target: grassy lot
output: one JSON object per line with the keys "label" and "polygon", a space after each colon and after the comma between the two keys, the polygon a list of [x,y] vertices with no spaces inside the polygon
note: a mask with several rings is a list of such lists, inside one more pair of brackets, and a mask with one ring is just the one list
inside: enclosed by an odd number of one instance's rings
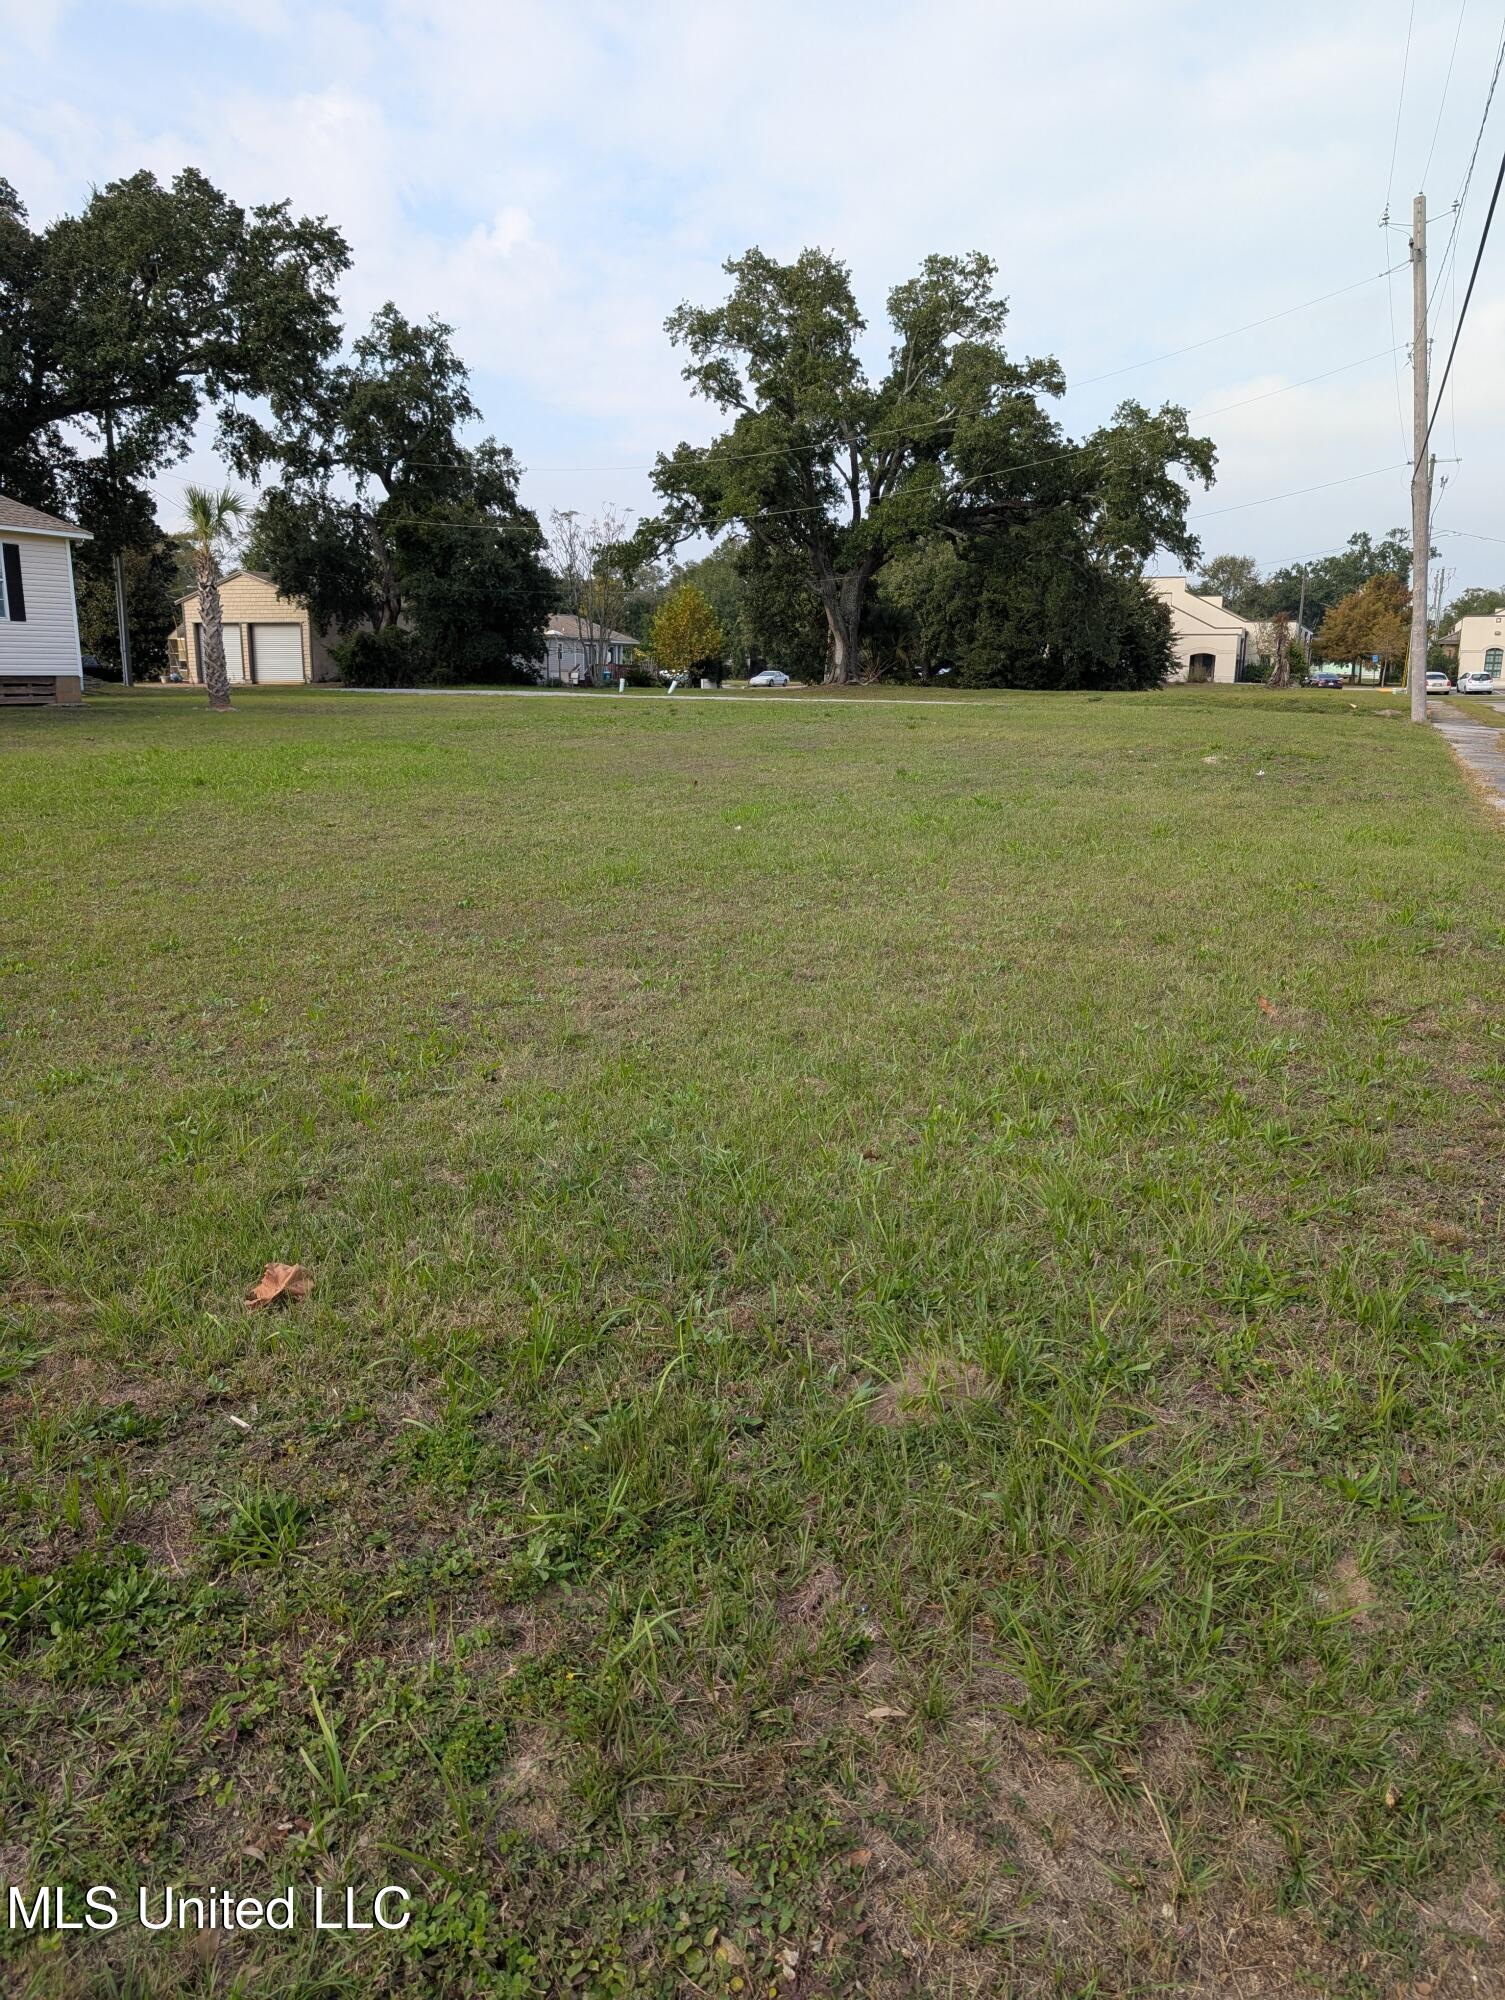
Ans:
{"label": "grassy lot", "polygon": [[[1494,821],[1400,699],[1244,690],[933,704],[246,695],[226,720],[165,692],[0,722],[0,1538],[0,1879],[300,1891],[300,1928],[285,1937],[76,1936],[0,1945],[0,1983],[29,1994],[1424,1995],[1505,1991],[1505,1269],[1502,1265],[1505,895]],[[413,1889],[415,1921],[394,1936],[314,1932],[312,1884]],[[242,1301],[269,1258],[308,1266],[312,1296],[259,1313]]]}

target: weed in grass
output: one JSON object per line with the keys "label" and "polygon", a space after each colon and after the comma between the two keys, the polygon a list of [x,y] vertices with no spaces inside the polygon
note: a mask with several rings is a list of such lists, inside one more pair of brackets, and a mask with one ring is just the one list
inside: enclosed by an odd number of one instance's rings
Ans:
{"label": "weed in grass", "polygon": [[282,1563],[300,1548],[310,1516],[308,1507],[290,1495],[255,1487],[228,1501],[223,1524],[212,1535],[209,1542],[216,1561],[232,1569],[268,1567]]}

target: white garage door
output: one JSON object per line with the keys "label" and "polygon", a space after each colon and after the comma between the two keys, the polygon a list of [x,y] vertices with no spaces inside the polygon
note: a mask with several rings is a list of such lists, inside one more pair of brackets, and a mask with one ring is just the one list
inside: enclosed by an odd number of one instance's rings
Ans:
{"label": "white garage door", "polygon": [[303,681],[302,639],[301,626],[289,623],[260,623],[252,626],[252,660],[255,679],[258,684],[299,683]]}
{"label": "white garage door", "polygon": [[[229,682],[241,682],[244,678],[241,626],[226,624],[222,628],[227,675]],[[195,625],[197,645],[199,676],[202,681],[203,675],[203,629],[201,625]]]}

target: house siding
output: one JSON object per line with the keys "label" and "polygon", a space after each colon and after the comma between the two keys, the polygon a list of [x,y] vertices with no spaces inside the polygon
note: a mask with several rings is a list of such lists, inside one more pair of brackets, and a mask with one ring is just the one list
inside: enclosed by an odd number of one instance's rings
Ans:
{"label": "house siding", "polygon": [[[242,626],[242,656],[249,679],[253,663],[250,635],[246,628],[258,623],[295,623],[301,628],[305,678],[321,681],[337,679],[338,672],[323,634],[313,629],[307,607],[281,596],[268,579],[243,571],[227,578],[219,585],[223,624]],[[184,664],[191,680],[199,680],[197,627],[201,624],[196,593],[182,600]]]}
{"label": "house siding", "polygon": [[[0,540],[19,548],[26,615],[24,621],[0,620],[0,676],[11,678],[54,678],[81,686],[82,677],[70,545],[67,538],[29,534],[22,529],[0,529]],[[60,695],[71,696],[77,688],[59,689]]]}

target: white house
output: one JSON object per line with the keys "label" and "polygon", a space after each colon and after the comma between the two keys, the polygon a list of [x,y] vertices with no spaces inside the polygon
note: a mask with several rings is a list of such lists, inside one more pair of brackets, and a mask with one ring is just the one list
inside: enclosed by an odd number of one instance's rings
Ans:
{"label": "white house", "polygon": [[629,663],[641,643],[626,633],[595,626],[574,614],[553,614],[545,625],[546,655],[537,673],[545,684],[576,685],[589,682],[593,671],[604,675]]}
{"label": "white house", "polygon": [[71,552],[73,542],[91,539],[87,532],[76,525],[0,494],[0,702],[76,703],[82,698],[82,668]]}
{"label": "white house", "polygon": [[[1199,683],[1230,683],[1247,679],[1257,661],[1274,650],[1273,622],[1245,619],[1226,606],[1221,595],[1195,593],[1186,576],[1146,578],[1151,589],[1167,604],[1173,624],[1173,650],[1177,663],[1171,681]],[[1310,650],[1311,632],[1291,621],[1288,629],[1290,639]]]}

